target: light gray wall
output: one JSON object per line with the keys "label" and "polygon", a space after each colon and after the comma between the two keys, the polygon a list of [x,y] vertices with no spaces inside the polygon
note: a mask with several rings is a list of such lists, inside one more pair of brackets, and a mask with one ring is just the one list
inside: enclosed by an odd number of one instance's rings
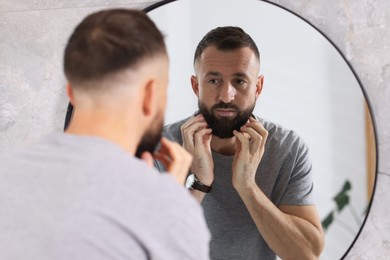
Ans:
{"label": "light gray wall", "polygon": [[390,20],[390,1],[364,0],[336,0],[326,1],[316,0],[298,1],[278,0],[273,1],[291,10],[307,19],[328,36],[341,50],[350,62],[361,80],[371,102],[376,122],[378,137],[379,159],[377,185],[372,208],[365,226],[354,247],[348,254],[348,259],[388,259],[390,252],[390,207],[389,203],[390,195],[388,191],[390,184],[390,119],[389,115],[390,109],[389,103],[390,93],[388,83],[390,79],[390,52],[388,44],[390,39],[390,31],[388,27]]}
{"label": "light gray wall", "polygon": [[[62,72],[62,55],[65,42],[75,25],[88,13],[107,7],[120,6],[142,8],[156,2],[148,0],[105,0],[75,1],[55,0],[20,1],[2,0],[0,6],[0,152],[31,142],[45,133],[62,130],[67,102],[64,89],[65,81]],[[336,44],[351,63],[360,78],[371,103],[376,122],[378,137],[379,159],[377,184],[373,205],[366,224],[354,247],[348,254],[348,259],[386,259],[390,254],[390,207],[389,203],[390,193],[385,191],[390,187],[390,132],[389,128],[390,98],[390,91],[387,85],[390,80],[390,51],[387,45],[390,39],[390,31],[387,27],[390,20],[390,2],[374,0],[332,0],[328,1],[316,0],[272,0],[274,2],[291,10],[307,19],[323,32]]]}

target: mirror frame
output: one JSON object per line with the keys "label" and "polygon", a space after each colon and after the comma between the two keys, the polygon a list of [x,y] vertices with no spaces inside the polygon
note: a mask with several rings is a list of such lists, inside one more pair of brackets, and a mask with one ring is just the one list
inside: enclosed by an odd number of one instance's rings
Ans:
{"label": "mirror frame", "polygon": [[[309,21],[303,17],[283,6],[279,4],[271,2],[268,0],[252,0],[255,1],[259,1],[268,3],[284,10],[305,22],[313,28],[325,38],[337,51],[341,56],[348,66],[357,81],[366,102],[369,115],[371,117],[371,121],[373,129],[373,134],[375,145],[375,174],[372,191],[371,197],[367,207],[367,212],[359,229],[354,239],[349,247],[346,251],[341,258],[342,260],[346,257],[348,253],[354,245],[360,235],[369,215],[374,197],[376,189],[378,176],[378,146],[377,129],[374,116],[372,112],[372,107],[370,101],[366,92],[362,84],[360,79],[350,63],[341,51],[333,41],[324,33],[318,28]],[[170,3],[179,1],[181,0],[164,0],[155,3],[141,10],[147,13],[162,6],[166,5]],[[74,109],[72,104],[69,102],[65,118],[64,127],[64,132],[69,124],[72,118]]]}

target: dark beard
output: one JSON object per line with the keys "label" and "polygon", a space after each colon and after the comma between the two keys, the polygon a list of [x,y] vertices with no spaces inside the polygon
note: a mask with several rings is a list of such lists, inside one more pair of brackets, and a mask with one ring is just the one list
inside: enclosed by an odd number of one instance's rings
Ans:
{"label": "dark beard", "polygon": [[144,134],[137,148],[135,155],[136,157],[141,158],[142,153],[145,152],[149,152],[153,154],[154,150],[155,151],[156,147],[160,141],[162,136],[163,121],[161,120],[157,127],[150,127],[148,131]]}
{"label": "dark beard", "polygon": [[[236,105],[232,104],[227,104],[222,102],[212,106],[210,110],[202,103],[198,99],[198,104],[199,110],[205,119],[208,125],[212,130],[212,134],[222,139],[234,137],[233,132],[235,130],[239,131],[241,127],[246,123],[252,114],[255,106],[255,101],[252,106],[245,110],[240,110]],[[220,119],[216,117],[213,111],[219,108],[225,108],[225,109],[229,108],[237,110],[237,115],[234,119],[226,118]]]}

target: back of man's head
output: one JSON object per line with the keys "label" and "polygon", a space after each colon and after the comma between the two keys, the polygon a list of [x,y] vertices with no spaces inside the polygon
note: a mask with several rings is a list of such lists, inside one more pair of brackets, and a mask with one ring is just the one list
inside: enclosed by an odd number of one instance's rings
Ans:
{"label": "back of man's head", "polygon": [[64,68],[65,74],[68,80],[74,88],[86,88],[95,87],[96,85],[87,83],[99,82],[126,69],[134,69],[144,60],[160,54],[166,54],[166,49],[163,37],[161,33],[150,19],[142,11],[122,9],[112,9],[98,12],[87,16],[75,29],[69,40],[65,50],[64,59]]}
{"label": "back of man's head", "polygon": [[195,51],[194,60],[194,65],[203,52],[207,47],[212,46],[216,47],[219,51],[227,51],[248,47],[253,51],[258,60],[260,60],[260,55],[256,44],[253,40],[250,35],[245,32],[242,28],[233,26],[226,26],[222,27],[218,27],[210,31],[202,38],[197,47]]}

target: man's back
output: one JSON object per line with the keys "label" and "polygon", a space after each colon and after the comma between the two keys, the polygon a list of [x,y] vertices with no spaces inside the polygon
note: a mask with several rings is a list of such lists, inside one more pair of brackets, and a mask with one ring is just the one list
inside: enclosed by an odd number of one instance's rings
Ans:
{"label": "man's back", "polygon": [[180,187],[167,174],[158,174],[141,161],[134,158],[114,144],[99,138],[62,134],[49,136],[41,142],[22,150],[0,157],[0,205],[1,209],[0,226],[0,259],[190,259],[207,259],[209,236],[200,206],[185,189]]}

